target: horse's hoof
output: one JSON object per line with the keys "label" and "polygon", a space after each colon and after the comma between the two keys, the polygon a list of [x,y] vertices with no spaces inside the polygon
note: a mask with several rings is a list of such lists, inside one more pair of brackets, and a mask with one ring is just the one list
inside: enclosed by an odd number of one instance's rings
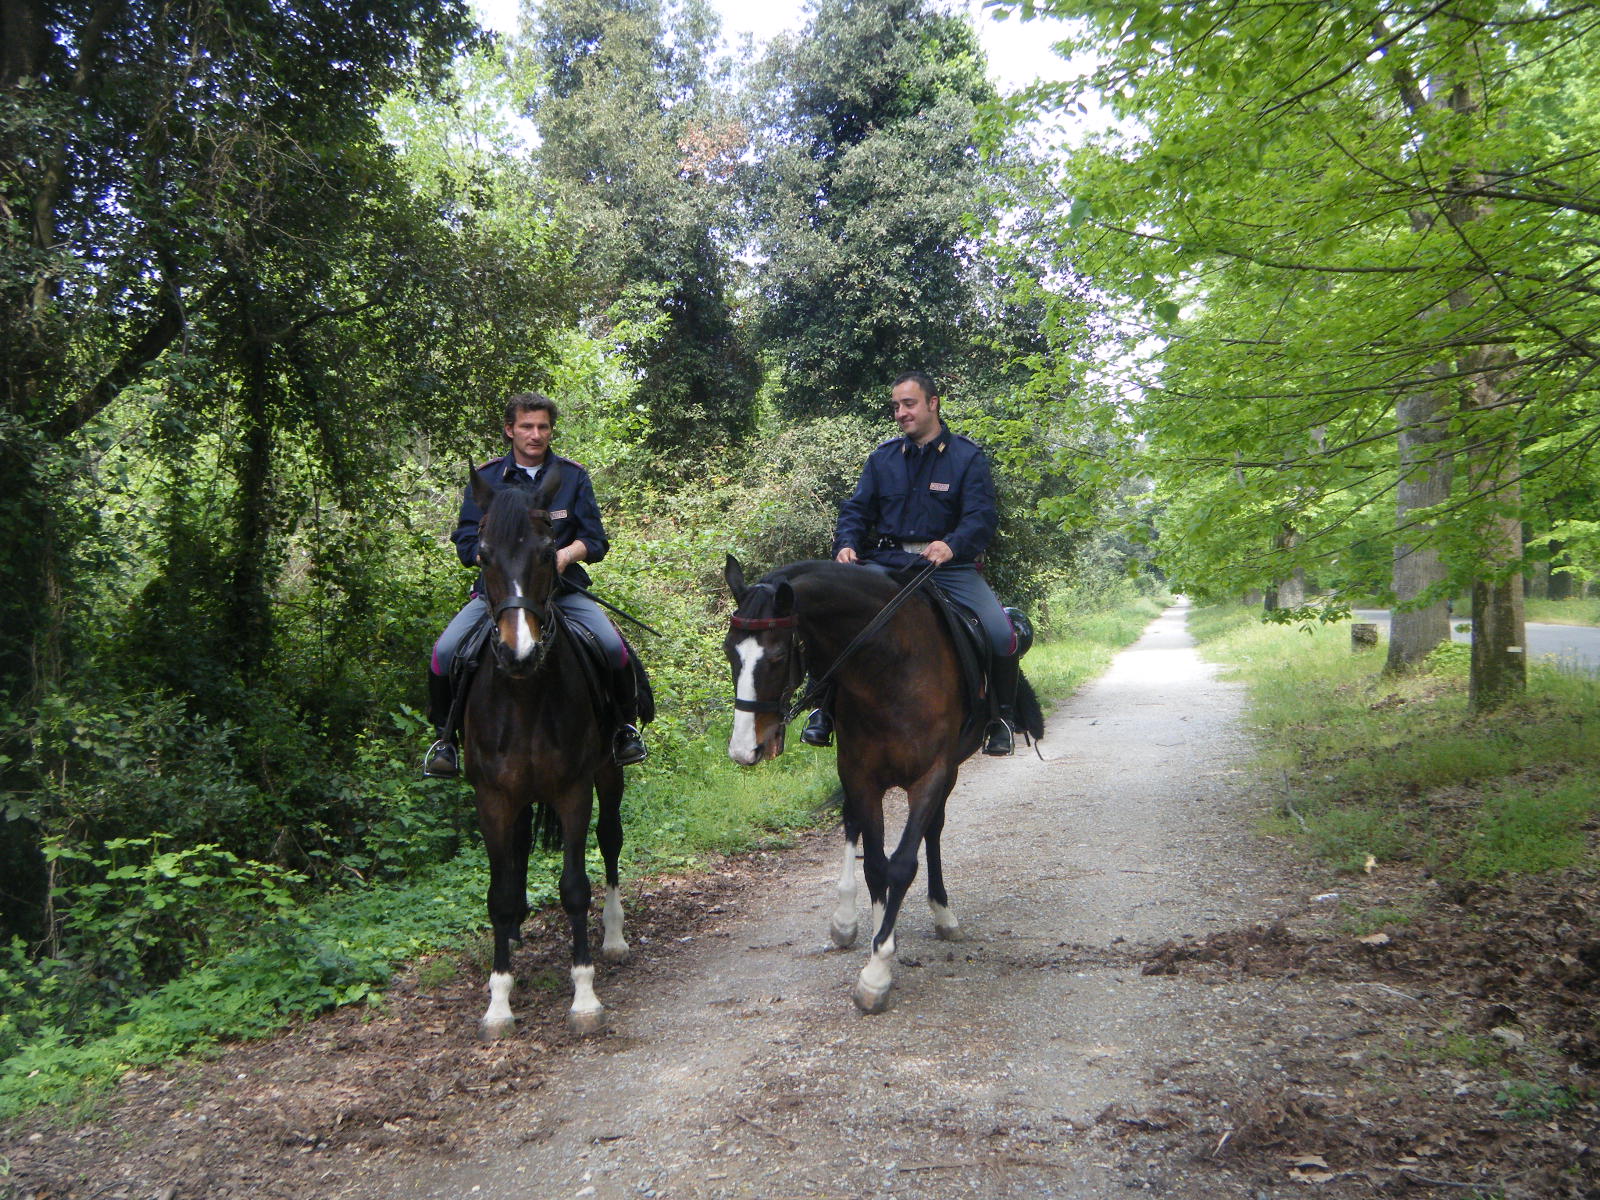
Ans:
{"label": "horse's hoof", "polygon": [[947,925],[935,925],[934,930],[938,939],[948,941],[964,941],[964,932],[958,924],[951,923]]}
{"label": "horse's hoof", "polygon": [[853,990],[853,998],[858,1008],[865,1014],[869,1015],[883,1012],[887,1006],[891,984],[885,984],[881,988],[870,986],[859,978]]}
{"label": "horse's hoof", "polygon": [[493,1042],[511,1036],[515,1031],[515,1018],[499,1018],[492,1020],[487,1019],[480,1021],[479,1032],[480,1041]]}
{"label": "horse's hoof", "polygon": [[578,1037],[592,1036],[602,1031],[605,1023],[603,1007],[590,1010],[568,1010],[567,1021],[569,1032]]}
{"label": "horse's hoof", "polygon": [[631,953],[629,944],[624,942],[619,945],[603,945],[601,949],[601,959],[609,964],[619,965],[628,962]]}
{"label": "horse's hoof", "polygon": [[858,927],[856,921],[851,921],[847,926],[835,922],[830,924],[830,937],[834,945],[840,949],[846,949],[854,945],[858,932]]}

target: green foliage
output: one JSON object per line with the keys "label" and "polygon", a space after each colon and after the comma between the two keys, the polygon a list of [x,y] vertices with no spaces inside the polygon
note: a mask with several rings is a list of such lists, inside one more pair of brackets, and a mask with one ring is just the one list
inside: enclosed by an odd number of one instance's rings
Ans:
{"label": "green foliage", "polygon": [[1487,797],[1459,864],[1462,874],[1475,878],[1495,878],[1510,874],[1534,874],[1572,866],[1584,860],[1587,852],[1586,826],[1600,807],[1600,795],[1596,791],[1597,773],[1586,773],[1555,784],[1509,786]]}
{"label": "green foliage", "polygon": [[1072,19],[1068,56],[1085,65],[1076,78],[1034,88],[1010,114],[1067,117],[1095,98],[1119,123],[1096,131],[1067,120],[1057,150],[1019,185],[1044,202],[1036,222],[1017,231],[1060,277],[1076,275],[1105,302],[1097,320],[1075,320],[1075,296],[1045,296],[1047,352],[1030,360],[1038,393],[1050,397],[1076,435],[1056,442],[1067,476],[1150,477],[1157,502],[1158,562],[1175,587],[1205,599],[1275,588],[1309,571],[1351,590],[1416,589],[1390,573],[1395,548],[1424,547],[1442,557],[1420,584],[1502,579],[1520,567],[1519,522],[1554,538],[1533,551],[1584,571],[1593,505],[1594,353],[1571,339],[1596,321],[1590,204],[1600,163],[1588,150],[1596,124],[1596,27],[1582,11],[1557,6],[1454,0],[1422,10],[1395,3],[1314,5],[1177,0],[1120,7],[1086,0],[1002,6]]}
{"label": "green foliage", "polygon": [[1006,344],[1018,331],[996,317],[1005,310],[990,264],[980,264],[974,231],[994,208],[975,145],[978,107],[994,99],[975,34],[967,19],[924,0],[864,4],[824,0],[801,35],[774,41],[756,79],[757,160],[745,170],[755,237],[764,260],[758,272],[761,339],[776,372],[778,404],[791,417],[876,412],[892,378],[907,368],[927,369],[953,394],[975,393],[1010,366]]}

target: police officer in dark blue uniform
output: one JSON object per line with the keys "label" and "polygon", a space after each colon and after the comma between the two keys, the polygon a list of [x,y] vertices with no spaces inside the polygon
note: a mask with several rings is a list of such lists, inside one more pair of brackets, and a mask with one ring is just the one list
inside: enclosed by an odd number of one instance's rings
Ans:
{"label": "police officer in dark blue uniform", "polygon": [[[556,549],[556,565],[561,578],[586,588],[591,582],[582,562],[600,562],[610,548],[587,470],[578,463],[550,452],[558,410],[552,400],[532,392],[510,396],[504,412],[504,432],[512,447],[508,454],[479,468],[479,474],[496,492],[510,486],[538,487],[550,465],[559,464],[559,482],[548,508]],[[642,762],[648,755],[637,726],[637,683],[628,645],[602,609],[588,596],[558,587],[554,602],[563,615],[595,637],[611,669],[612,687],[621,720],[613,741],[613,757],[621,766]],[[429,717],[437,736],[425,755],[423,774],[432,777],[455,777],[459,771],[454,729],[448,728],[452,702],[449,667],[459,645],[475,626],[491,619],[479,585],[474,586],[471,596],[435,644],[429,676]],[[451,536],[463,565],[476,567],[479,525],[484,515],[469,485],[465,491],[455,531]]]}
{"label": "police officer in dark blue uniform", "polygon": [[[992,471],[983,450],[970,439],[952,432],[939,415],[939,396],[929,375],[914,370],[895,379],[892,390],[893,415],[903,434],[883,442],[868,458],[857,488],[841,509],[833,545],[837,562],[873,562],[894,570],[926,560],[939,564],[933,578],[956,602],[977,615],[994,651],[991,674],[1001,718],[990,723],[984,753],[1005,756],[1014,751],[1015,701],[1018,684],[1017,637],[1008,617],[975,563],[988,546],[998,524]],[[832,721],[824,706],[813,712],[801,736],[808,744],[826,746],[831,742]]]}

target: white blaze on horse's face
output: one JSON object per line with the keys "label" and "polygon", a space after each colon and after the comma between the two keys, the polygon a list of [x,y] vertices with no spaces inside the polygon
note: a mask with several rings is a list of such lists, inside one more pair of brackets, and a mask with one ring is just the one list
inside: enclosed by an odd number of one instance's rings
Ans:
{"label": "white blaze on horse's face", "polygon": [[[730,758],[742,765],[753,765],[760,760],[762,750],[756,727],[756,713],[735,709],[728,751]],[[754,701],[758,699],[755,689],[756,670],[764,652],[759,640],[752,636],[743,639],[733,647],[735,662],[735,697],[741,700]]]}
{"label": "white blaze on horse's face", "polygon": [[[520,607],[512,610],[512,614],[516,633],[512,646],[515,660],[524,662],[538,649],[538,636],[528,611]],[[512,582],[512,596],[520,598],[523,594],[522,588],[519,582]]]}

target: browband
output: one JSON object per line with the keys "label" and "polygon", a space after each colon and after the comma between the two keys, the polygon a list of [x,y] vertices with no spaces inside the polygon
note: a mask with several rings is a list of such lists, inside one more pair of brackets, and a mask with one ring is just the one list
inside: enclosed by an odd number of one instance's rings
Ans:
{"label": "browband", "polygon": [[793,628],[797,626],[797,616],[793,614],[775,617],[746,617],[735,614],[729,618],[732,629],[746,631],[757,631]]}

